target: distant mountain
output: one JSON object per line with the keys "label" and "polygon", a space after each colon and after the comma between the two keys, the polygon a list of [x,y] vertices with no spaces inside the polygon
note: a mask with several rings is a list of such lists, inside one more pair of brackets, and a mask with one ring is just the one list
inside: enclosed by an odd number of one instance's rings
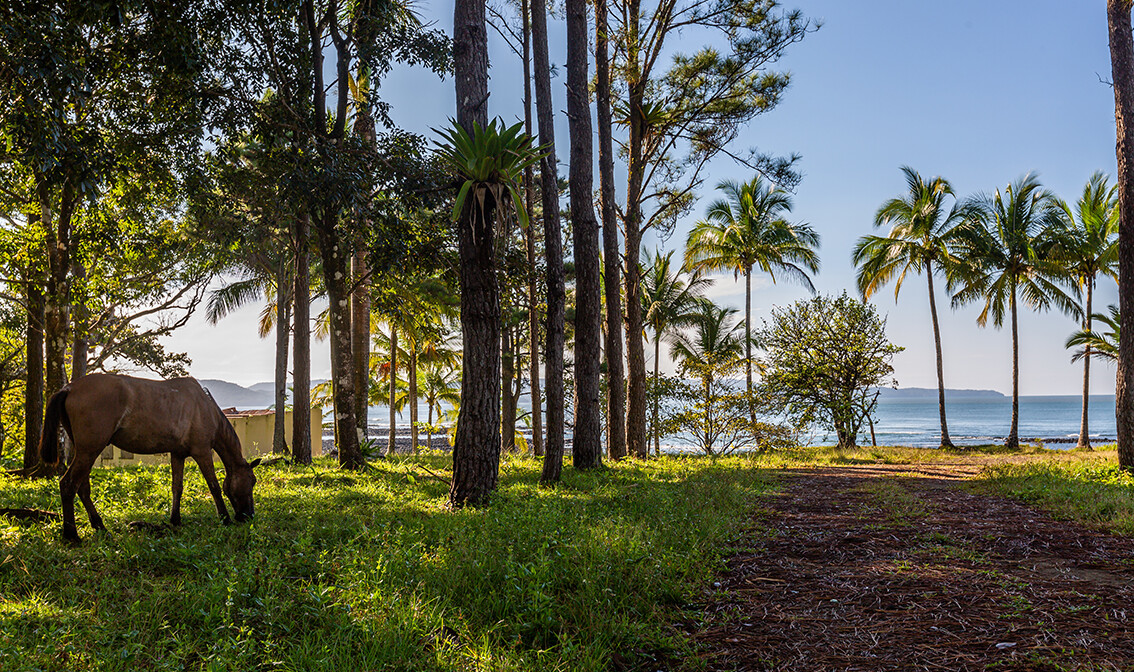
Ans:
{"label": "distant mountain", "polygon": [[[924,388],[911,387],[898,389],[886,388],[880,388],[879,400],[935,401],[938,399],[938,390],[934,388]],[[994,390],[951,389],[946,387],[946,401],[976,400],[997,399],[1006,398],[1006,395]]]}
{"label": "distant mountain", "polygon": [[210,393],[221,408],[237,407],[242,408],[266,408],[274,403],[273,395],[270,391],[266,393],[225,381],[213,379],[200,380],[200,382]]}

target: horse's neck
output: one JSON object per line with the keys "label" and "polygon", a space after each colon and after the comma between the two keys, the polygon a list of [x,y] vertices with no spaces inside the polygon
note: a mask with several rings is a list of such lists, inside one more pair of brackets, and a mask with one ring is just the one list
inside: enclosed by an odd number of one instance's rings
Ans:
{"label": "horse's neck", "polygon": [[214,451],[220,458],[226,470],[230,470],[234,467],[247,466],[247,462],[244,458],[238,442],[228,441],[221,441],[214,447]]}

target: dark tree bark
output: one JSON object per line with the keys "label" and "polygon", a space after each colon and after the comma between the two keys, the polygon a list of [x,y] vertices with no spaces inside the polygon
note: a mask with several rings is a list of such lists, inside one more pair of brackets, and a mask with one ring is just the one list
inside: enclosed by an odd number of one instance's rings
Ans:
{"label": "dark tree bark", "polygon": [[623,358],[620,252],[618,235],[612,130],[611,84],[608,42],[608,13],[607,0],[596,0],[596,99],[599,148],[599,167],[602,213],[604,268],[604,287],[606,308],[605,353],[607,364],[608,394],[607,399],[607,451],[610,458],[617,460],[626,456],[626,397]]}
{"label": "dark tree bark", "polygon": [[288,346],[290,333],[291,303],[291,291],[286,256],[281,254],[276,273],[276,286],[277,290],[276,315],[275,376],[274,380],[275,408],[273,435],[273,454],[286,455],[289,451],[286,441],[286,419]]}
{"label": "dark tree bark", "polygon": [[417,395],[418,383],[417,375],[418,359],[417,342],[413,339],[408,339],[409,345],[409,363],[407,375],[408,383],[408,399],[410,426],[411,449],[415,455],[419,452],[418,431],[418,399]]}
{"label": "dark tree bark", "polygon": [[27,289],[28,316],[26,330],[26,365],[25,420],[25,442],[23,458],[23,469],[28,470],[35,468],[41,461],[38,448],[43,426],[45,395],[44,346],[44,327],[45,299],[38,270],[33,267],[33,272],[29,274]]}
{"label": "dark tree bark", "polygon": [[351,341],[356,394],[355,405],[355,413],[360,440],[365,440],[368,434],[369,377],[370,342],[371,338],[370,325],[370,287],[369,272],[364,251],[357,249],[352,260],[352,275],[354,283],[351,299]]}
{"label": "dark tree bark", "polygon": [[[89,334],[89,318],[85,295],[73,303],[73,335],[71,380],[75,380],[87,374],[90,347]],[[71,272],[73,281],[82,283],[86,278],[86,268],[81,262],[73,261]]]}
{"label": "dark tree bark", "polygon": [[563,265],[562,235],[559,216],[557,163],[554,144],[553,104],[551,91],[546,14],[546,0],[534,0],[532,7],[532,32],[535,72],[535,83],[539,145],[546,147],[547,152],[541,160],[541,190],[543,211],[545,255],[547,267],[547,315],[545,364],[547,420],[545,454],[541,483],[551,483],[559,481],[564,451],[564,397],[565,285]]}
{"label": "dark tree bark", "polygon": [[62,188],[61,206],[58,213],[53,213],[51,189],[42,183],[38,189],[40,204],[40,221],[44,224],[47,235],[47,256],[48,260],[44,325],[45,343],[45,381],[47,393],[54,394],[68,382],[65,368],[70,326],[70,297],[69,284],[71,265],[70,255],[71,241],[71,217],[74,205],[74,191],[69,182]]}
{"label": "dark tree bark", "polygon": [[1107,0],[1109,42],[1115,103],[1117,174],[1120,213],[1119,250],[1119,299],[1121,315],[1119,354],[1116,381],[1116,416],[1119,465],[1125,471],[1134,471],[1134,41],[1131,30],[1131,0]]}
{"label": "dark tree bark", "polygon": [[[524,172],[525,207],[529,217],[529,224],[525,234],[526,253],[528,262],[529,356],[529,375],[532,422],[532,454],[537,457],[544,456],[544,446],[540,370],[540,318],[536,264],[536,231],[532,215],[534,211],[534,169],[529,165]],[[528,0],[521,0],[523,19],[524,121],[526,134],[533,137],[531,74],[531,40],[530,9]]]}
{"label": "dark tree bark", "polygon": [[[1090,380],[1090,363],[1092,352],[1089,344],[1085,348],[1084,359],[1083,393],[1080,430],[1076,448],[1089,451],[1092,449],[1089,436],[1089,421],[1088,417]],[[1085,307],[1084,329],[1089,332],[1092,326],[1092,315],[1093,292],[1095,281],[1093,276],[1087,280],[1087,291]]]}
{"label": "dark tree bark", "polygon": [[[293,366],[293,417],[292,460],[298,464],[310,464],[312,460],[312,429],[310,419],[311,402],[310,391],[310,295],[308,215],[302,212],[296,219],[294,227],[295,255],[295,269],[293,289],[294,303],[294,322],[293,333],[294,343]],[[321,444],[322,438],[322,426],[314,428]]]}
{"label": "dark tree bark", "polygon": [[949,435],[946,418],[945,389],[943,373],[943,357],[933,281],[933,274],[934,270],[931,262],[927,260],[925,269],[928,281],[929,297],[936,353],[936,361],[939,397],[939,409],[941,432],[940,448],[947,449],[954,447]]}
{"label": "dark tree bark", "polygon": [[[495,245],[494,216],[496,204],[489,193],[481,207],[473,203],[478,199],[468,198],[458,220],[463,356],[461,402],[453,453],[454,470],[449,500],[452,507],[487,503],[498,482],[500,438],[500,299],[495,267]],[[458,122],[471,136],[475,125],[487,126],[488,74],[488,55],[484,0],[455,0],[453,49]]]}
{"label": "dark tree bark", "polygon": [[324,279],[329,301],[331,360],[331,367],[335,405],[335,433],[339,456],[339,466],[344,469],[362,469],[366,462],[361,453],[360,432],[355,414],[356,397],[351,336],[351,327],[348,253],[341,245],[340,237],[335,230],[334,222],[324,216],[317,229]]}
{"label": "dark tree bark", "polygon": [[643,459],[649,456],[646,434],[646,372],[642,334],[644,327],[641,302],[641,286],[640,257],[642,214],[642,199],[645,176],[644,169],[644,135],[646,122],[643,115],[645,96],[645,82],[640,72],[639,31],[640,0],[628,0],[628,16],[632,17],[627,27],[627,74],[629,119],[628,172],[626,203],[625,260],[627,357],[628,362],[627,449],[630,455]]}
{"label": "dark tree bark", "polygon": [[574,254],[576,274],[575,361],[576,400],[573,445],[573,466],[578,469],[589,469],[601,466],[602,447],[601,374],[602,313],[600,268],[599,227],[595,214],[593,200],[593,142],[589,100],[587,0],[566,0],[567,33],[567,107],[569,122],[569,168],[570,202],[574,239]]}

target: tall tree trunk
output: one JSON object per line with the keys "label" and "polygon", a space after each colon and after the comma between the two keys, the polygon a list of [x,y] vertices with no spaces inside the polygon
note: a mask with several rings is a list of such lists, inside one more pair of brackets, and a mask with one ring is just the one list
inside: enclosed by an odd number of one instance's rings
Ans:
{"label": "tall tree trunk", "polygon": [[565,287],[561,230],[559,215],[557,163],[554,144],[553,104],[551,91],[546,16],[546,0],[534,0],[532,7],[532,30],[539,145],[547,147],[547,152],[541,160],[542,197],[547,284],[547,316],[545,366],[547,417],[545,453],[541,482],[550,483],[559,481],[564,451],[564,393]]}
{"label": "tall tree trunk", "polygon": [[[293,234],[295,246],[295,270],[293,288],[293,334],[294,342],[293,365],[293,412],[292,461],[298,464],[310,464],[312,460],[312,430],[310,418],[311,402],[310,391],[311,387],[310,330],[309,217],[305,212],[296,217]],[[314,428],[321,446],[322,438],[322,425]]]}
{"label": "tall tree trunk", "polygon": [[370,379],[369,364],[371,346],[370,319],[370,281],[365,252],[357,249],[352,259],[352,276],[354,280],[354,286],[351,297],[351,337],[353,361],[353,371],[356,394],[355,411],[360,440],[364,441],[368,434],[369,383]]}
{"label": "tall tree trunk", "polygon": [[660,369],[660,334],[655,333],[654,342],[654,367],[653,376],[654,390],[652,402],[652,419],[651,426],[654,442],[654,452],[656,456],[661,456],[660,445],[659,409],[660,403],[659,377]]}
{"label": "tall tree trunk", "polygon": [[573,445],[573,466],[577,469],[589,469],[601,466],[602,449],[601,372],[602,323],[600,234],[593,203],[593,146],[588,84],[589,33],[587,15],[587,0],[566,0],[567,46],[567,106],[569,126],[569,184],[576,278],[575,361],[576,400]]}
{"label": "tall tree trunk", "polygon": [[40,204],[40,219],[47,233],[47,255],[48,261],[44,326],[45,338],[45,381],[47,394],[54,394],[67,383],[65,363],[68,346],[68,337],[70,317],[69,274],[71,269],[70,254],[70,222],[73,209],[73,190],[69,183],[62,189],[61,205],[58,213],[53,212],[51,189],[42,181],[38,189]]}
{"label": "tall tree trunk", "polygon": [[366,464],[361,452],[360,435],[355,410],[356,397],[351,337],[351,326],[349,280],[349,251],[344,249],[333,217],[325,213],[317,228],[325,284],[329,301],[331,361],[334,401],[336,443],[338,447],[340,468],[353,470],[362,469]]}
{"label": "tall tree trunk", "polygon": [[273,436],[273,454],[286,455],[289,451],[286,441],[286,419],[288,346],[290,333],[291,292],[287,268],[288,259],[282,253],[276,271],[276,329],[274,389],[275,405]]}
{"label": "tall tree trunk", "polygon": [[[529,351],[529,373],[532,426],[532,454],[538,458],[544,455],[543,421],[540,373],[540,343],[538,283],[536,268],[536,231],[534,225],[534,169],[529,165],[524,171],[525,208],[529,216],[529,224],[525,234],[526,253],[528,265]],[[528,0],[521,0],[523,19],[524,121],[526,134],[533,137],[531,74],[531,36],[530,9]]]}
{"label": "tall tree trunk", "polygon": [[398,331],[395,323],[391,322],[390,329],[390,338],[388,396],[389,417],[388,436],[386,455],[391,456],[396,455],[396,422],[397,418],[396,403],[398,358],[397,360],[398,340]]}
{"label": "tall tree trunk", "polygon": [[754,404],[752,394],[753,389],[751,319],[751,289],[752,267],[750,264],[745,271],[745,336],[746,390],[748,397],[749,420],[754,425],[756,421]]}
{"label": "tall tree trunk", "polygon": [[43,426],[45,394],[44,349],[44,323],[45,301],[39,269],[33,263],[27,285],[27,303],[28,311],[26,331],[25,432],[25,442],[23,458],[23,469],[31,469],[37,466],[41,461],[38,448]]}
{"label": "tall tree trunk", "polygon": [[936,362],[938,383],[941,436],[940,448],[945,449],[955,448],[948,433],[946,415],[945,390],[943,371],[943,358],[938,317],[936,307],[933,279],[934,269],[931,262],[927,260],[925,271],[927,276],[930,306],[936,353]]}
{"label": "tall tree trunk", "polygon": [[1012,340],[1012,383],[1013,387],[1012,394],[1012,415],[1010,432],[1005,446],[1013,450],[1019,447],[1018,427],[1019,413],[1019,362],[1018,329],[1016,293],[1015,286],[1011,289],[1010,303]]}
{"label": "tall tree trunk", "polygon": [[[1088,417],[1090,380],[1090,364],[1092,352],[1090,345],[1085,346],[1084,361],[1083,390],[1080,431],[1076,447],[1087,451],[1092,449],[1089,436],[1089,421]],[[1092,326],[1092,316],[1093,290],[1095,282],[1093,275],[1087,282],[1087,292],[1085,309],[1084,329],[1090,333]]]}
{"label": "tall tree trunk", "polygon": [[410,356],[408,377],[409,388],[407,392],[409,407],[410,423],[411,445],[412,452],[416,455],[419,451],[418,430],[418,421],[417,376],[418,358],[417,343],[416,339],[408,339],[410,346]]}
{"label": "tall tree trunk", "polygon": [[1131,30],[1131,0],[1107,0],[1109,42],[1115,103],[1117,174],[1120,216],[1119,235],[1119,299],[1121,315],[1119,353],[1116,381],[1116,416],[1119,464],[1122,469],[1134,472],[1134,41]]}
{"label": "tall tree trunk", "polygon": [[607,363],[608,390],[607,401],[607,443],[609,458],[617,460],[626,456],[626,394],[623,359],[621,280],[613,151],[611,90],[608,42],[608,13],[607,0],[596,0],[596,104],[599,147],[599,167],[602,213],[604,267],[604,288],[606,307],[605,351]]}
{"label": "tall tree trunk", "polygon": [[645,432],[646,408],[646,377],[643,336],[644,325],[641,302],[641,276],[639,264],[641,240],[642,210],[641,201],[644,182],[644,142],[645,120],[643,114],[645,83],[640,75],[639,23],[641,0],[628,0],[630,20],[626,38],[629,129],[627,193],[626,198],[625,247],[626,324],[628,369],[627,446],[628,453],[639,458],[649,457]]}
{"label": "tall tree trunk", "polygon": [[502,409],[501,432],[501,452],[507,453],[516,451],[515,441],[517,414],[515,399],[512,393],[514,381],[516,376],[513,331],[513,327],[507,327],[502,330],[501,351],[501,386],[502,392],[501,399]]}
{"label": "tall tree trunk", "polygon": [[[453,452],[454,469],[449,501],[451,507],[486,503],[498,483],[500,436],[499,378],[500,358],[500,296],[495,266],[495,232],[493,228],[496,204],[490,193],[481,205],[474,205],[475,198],[469,198],[458,219],[463,356],[461,402]],[[453,47],[458,123],[472,136],[474,123],[487,126],[488,74],[488,55],[484,0],[455,0]]]}
{"label": "tall tree trunk", "polygon": [[[85,290],[73,304],[73,329],[72,364],[71,381],[85,376],[88,370],[90,343],[88,331],[89,327],[89,313],[86,301],[87,297]],[[73,261],[71,271],[73,282],[84,283],[87,277],[86,268],[81,262]]]}

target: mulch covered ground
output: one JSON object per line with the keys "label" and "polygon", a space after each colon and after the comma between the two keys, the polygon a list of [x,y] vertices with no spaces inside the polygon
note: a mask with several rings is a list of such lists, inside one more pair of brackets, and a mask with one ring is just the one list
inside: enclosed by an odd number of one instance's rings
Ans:
{"label": "mulch covered ground", "polygon": [[710,670],[1134,670],[1134,541],[1065,522],[1002,498],[976,494],[958,486],[961,474],[951,468],[919,467],[854,467],[791,473],[778,495],[766,501],[767,510],[743,544],[751,549],[732,557],[718,584],[693,611],[684,627],[701,646]]}

